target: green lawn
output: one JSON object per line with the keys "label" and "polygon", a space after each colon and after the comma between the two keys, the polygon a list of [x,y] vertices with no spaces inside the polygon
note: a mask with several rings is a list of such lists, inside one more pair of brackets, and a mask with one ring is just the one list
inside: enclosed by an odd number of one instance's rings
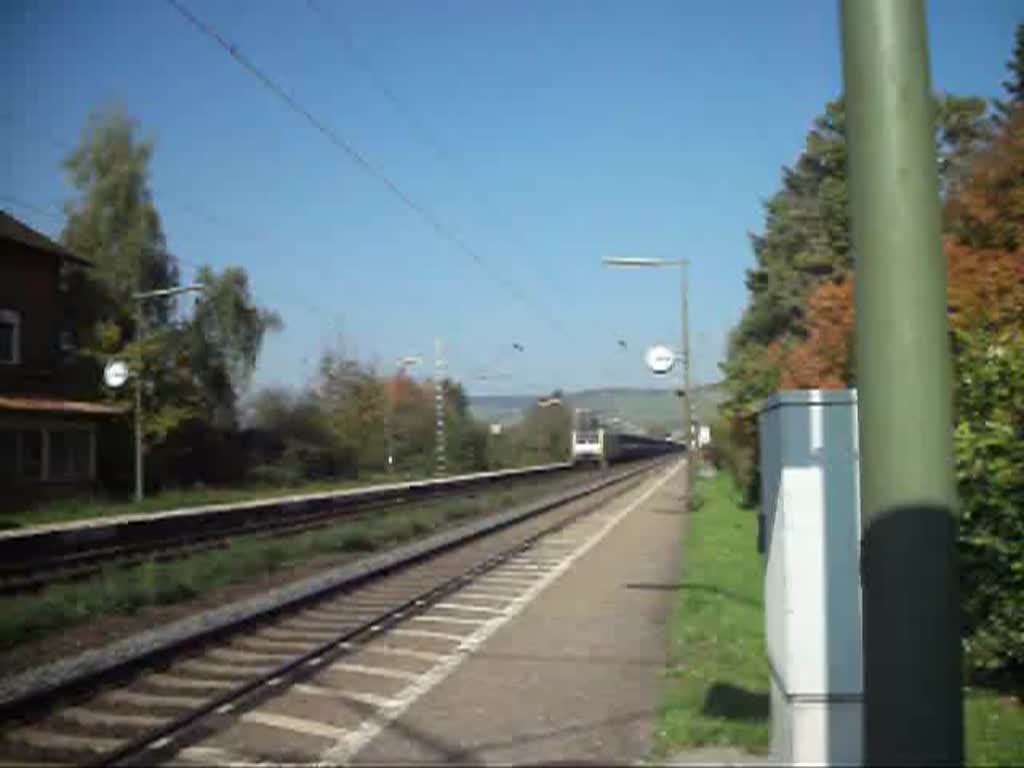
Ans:
{"label": "green lawn", "polygon": [[984,689],[971,688],[965,691],[965,726],[967,765],[1019,766],[1024,765],[1024,707],[1019,700]]}
{"label": "green lawn", "polygon": [[738,492],[727,474],[720,472],[712,479],[699,481],[697,487],[702,503],[693,511],[684,547],[681,582],[671,620],[670,666],[664,686],[655,749],[658,758],[686,748],[707,745],[732,745],[756,753],[766,753],[769,745],[768,670],[763,636],[762,569],[756,550],[756,513],[740,506]]}
{"label": "green lawn", "polygon": [[[760,558],[755,554],[756,514],[741,507],[739,494],[731,478],[721,472],[713,479],[698,482],[698,495],[704,502],[694,511],[684,549],[682,580],[671,622],[671,654],[656,737],[655,757],[663,757],[691,747],[710,745],[739,747],[754,753],[766,753],[769,745],[768,671],[763,636],[763,578]],[[965,728],[967,765],[1024,765],[1024,708],[1018,700],[982,688],[965,689]]]}

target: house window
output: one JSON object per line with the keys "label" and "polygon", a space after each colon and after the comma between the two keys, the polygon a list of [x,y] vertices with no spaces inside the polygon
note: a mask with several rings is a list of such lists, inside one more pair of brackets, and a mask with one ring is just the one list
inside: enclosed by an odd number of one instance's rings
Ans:
{"label": "house window", "polygon": [[0,478],[11,481],[38,481],[42,479],[43,463],[43,446],[42,431],[38,429],[0,429]]}
{"label": "house window", "polygon": [[19,452],[18,445],[18,434],[15,430],[7,429],[0,429],[0,480],[12,481],[18,477]]}
{"label": "house window", "polygon": [[18,364],[20,360],[20,338],[21,322],[19,313],[9,309],[0,309],[0,364]]}
{"label": "house window", "polygon": [[42,431],[33,429],[19,430],[21,455],[20,460],[20,474],[23,479],[41,480],[43,467],[43,447]]}
{"label": "house window", "polygon": [[58,275],[58,290],[63,293],[67,293],[70,288],[70,279],[73,267],[68,261],[62,259]]}
{"label": "house window", "polygon": [[59,481],[89,479],[91,472],[91,433],[85,429],[77,429],[57,430],[49,430],[49,479]]}

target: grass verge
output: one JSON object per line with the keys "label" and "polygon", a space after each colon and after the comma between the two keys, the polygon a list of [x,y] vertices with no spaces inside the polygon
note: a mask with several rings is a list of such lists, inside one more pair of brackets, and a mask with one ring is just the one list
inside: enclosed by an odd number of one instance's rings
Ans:
{"label": "grass verge", "polygon": [[[770,738],[769,679],[763,631],[763,576],[760,558],[755,553],[756,517],[752,510],[742,508],[738,489],[728,474],[720,472],[714,479],[699,481],[696,495],[702,502],[693,513],[682,565],[682,588],[678,593],[671,621],[671,666],[664,686],[654,756],[662,758],[689,748],[704,746],[735,746],[754,753],[767,753]],[[1024,708],[1016,698],[983,688],[966,688],[964,694],[966,761],[968,765],[1024,765]]]}
{"label": "grass verge", "polygon": [[426,476],[401,476],[375,475],[349,480],[336,479],[311,482],[293,486],[273,486],[265,485],[236,488],[196,488],[167,490],[146,498],[141,502],[98,496],[74,497],[46,502],[25,509],[0,513],[0,528],[10,529],[43,524],[140,513],[145,514],[173,509],[263,499],[307,493],[343,490],[390,482],[399,482],[425,479]]}
{"label": "grass verge", "polygon": [[[407,472],[365,474],[355,479],[334,478],[280,486],[264,484],[239,487],[204,487],[169,489],[149,496],[140,502],[123,498],[100,495],[74,497],[43,502],[23,509],[0,512],[0,529],[12,529],[45,524],[132,514],[145,514],[174,509],[264,499],[310,493],[347,490],[381,484],[405,482],[433,479],[431,472]],[[531,465],[500,466],[503,470],[524,468]],[[466,470],[467,473],[486,470]]]}
{"label": "grass verge", "polygon": [[766,753],[769,743],[768,668],[764,643],[761,562],[755,551],[757,522],[755,513],[741,507],[739,493],[728,474],[720,472],[714,478],[698,481],[696,495],[702,502],[693,510],[682,562],[681,587],[677,594],[670,625],[670,666],[663,690],[655,743],[655,757],[662,758],[687,748],[710,745],[739,747],[753,753]]}
{"label": "grass verge", "polygon": [[1001,693],[981,688],[967,688],[964,694],[965,735],[966,739],[966,764],[974,766],[982,765],[1017,766],[1024,765],[1024,707],[1019,700]]}
{"label": "grass verge", "polygon": [[134,613],[147,606],[166,605],[182,602],[220,588],[238,584],[296,565],[308,565],[312,557],[373,552],[401,544],[467,518],[513,505],[552,490],[550,486],[541,485],[530,492],[504,490],[472,497],[436,500],[414,506],[375,511],[372,516],[293,535],[232,540],[227,547],[168,562],[151,561],[124,568],[111,568],[99,576],[80,582],[53,585],[34,594],[0,598],[0,653],[104,615]]}

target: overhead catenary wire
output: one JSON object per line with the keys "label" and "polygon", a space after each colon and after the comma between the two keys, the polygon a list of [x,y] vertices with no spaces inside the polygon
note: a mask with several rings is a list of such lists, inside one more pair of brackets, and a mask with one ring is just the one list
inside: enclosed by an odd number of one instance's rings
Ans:
{"label": "overhead catenary wire", "polygon": [[[40,205],[6,193],[0,193],[0,200],[18,208],[59,223],[65,221],[66,212],[55,204]],[[322,319],[325,314],[330,314],[330,310],[325,307],[303,301],[292,295],[284,296],[280,294],[279,289],[272,289],[269,293],[271,298],[285,299],[298,308],[308,312],[315,317]],[[175,205],[190,214],[208,223],[223,227],[229,226],[222,220],[212,215],[208,215],[194,208]],[[204,267],[217,267],[217,265],[200,263],[175,253],[170,253],[174,261],[198,271]]]}
{"label": "overhead catenary wire", "polygon": [[[267,244],[265,240],[255,238],[244,228],[231,224],[221,217],[199,208],[184,198],[161,189],[158,194],[173,209],[179,210],[196,219],[235,235],[241,235],[263,246]],[[30,126],[28,122],[11,112],[1,112],[0,119],[13,123],[18,123],[32,129],[32,138],[41,143],[46,144],[67,155],[75,151],[51,132],[35,123]],[[52,203],[42,206],[9,194],[2,194],[2,198],[15,207],[55,221],[64,222],[67,212],[59,205]],[[331,309],[290,294],[282,296],[278,289],[276,297],[287,300],[300,309],[319,319],[332,314]],[[172,254],[176,261],[196,269],[207,265],[201,265],[177,254]],[[270,291],[271,298],[275,297],[275,291]]]}
{"label": "overhead catenary wire", "polygon": [[254,63],[235,45],[226,40],[217,30],[197,16],[178,0],[164,0],[193,26],[229,54],[239,65],[282,103],[301,117],[334,146],[341,151],[360,169],[380,182],[406,207],[424,221],[438,237],[452,244],[520,302],[544,314],[551,325],[564,332],[564,327],[541,306],[509,280],[497,273],[492,265],[484,259],[482,255],[433,212],[415,200],[376,164],[372,162],[341,136],[328,124],[314,114]]}
{"label": "overhead catenary wire", "polygon": [[392,105],[401,113],[420,141],[427,145],[437,158],[451,170],[457,171],[460,176],[464,175],[451,156],[427,128],[405,101],[386,83],[366,57],[362,56],[344,24],[340,23],[335,15],[330,14],[324,10],[320,3],[315,0],[306,0],[307,7],[318,17],[322,25],[331,31],[351,59]]}
{"label": "overhead catenary wire", "polygon": [[[427,128],[405,99],[401,98],[383,79],[367,57],[361,54],[344,25],[340,23],[336,15],[327,12],[318,0],[306,0],[306,5],[327,29],[331,31],[352,60],[402,116],[410,126],[420,141],[428,146],[433,154],[447,170],[471,185],[473,196],[477,201],[485,199],[479,188],[471,183],[464,169]],[[530,297],[522,293],[514,284],[492,269],[492,279],[518,298],[521,303],[540,308]],[[478,258],[478,263],[489,269],[489,263]]]}
{"label": "overhead catenary wire", "polygon": [[[66,212],[60,206],[54,203],[42,204],[26,200],[18,196],[0,191],[0,202],[58,223],[65,222]],[[315,317],[321,319],[330,312],[326,307],[299,301],[293,296],[282,296],[277,288],[269,292],[270,297],[286,299],[298,308],[307,311]],[[464,370],[463,378],[467,384],[472,381],[491,380],[497,377],[487,376],[493,365],[483,366],[469,364],[449,367]],[[206,222],[230,229],[231,225],[224,219],[214,214],[209,214],[191,205],[184,210]],[[203,264],[173,252],[172,257],[178,263],[197,271],[204,267],[213,265]],[[500,378],[518,380],[539,390],[545,389],[532,381],[523,379],[514,373]],[[488,378],[481,378],[481,374]]]}
{"label": "overhead catenary wire", "polygon": [[[398,200],[425,221],[438,236],[450,242],[466,255],[516,300],[543,314],[550,324],[562,331],[566,330],[562,324],[513,282],[499,273],[493,265],[427,208],[417,203],[380,169],[364,157],[329,126],[304,107],[246,58],[237,47],[229,43],[215,30],[196,16],[177,0],[166,0],[170,5],[191,23],[225,50],[250,74],[287,106],[302,117],[367,173],[381,181]],[[222,219],[198,211],[190,204],[181,201],[175,206],[211,225],[225,226]],[[423,130],[425,138],[439,154],[450,161],[450,156]],[[323,308],[297,302],[299,307],[319,316],[323,315]],[[382,88],[386,90],[390,100],[402,109],[402,102],[393,92],[381,83]],[[182,263],[198,268],[197,264],[182,257],[175,256]],[[406,115],[414,122],[410,112],[405,108]]]}

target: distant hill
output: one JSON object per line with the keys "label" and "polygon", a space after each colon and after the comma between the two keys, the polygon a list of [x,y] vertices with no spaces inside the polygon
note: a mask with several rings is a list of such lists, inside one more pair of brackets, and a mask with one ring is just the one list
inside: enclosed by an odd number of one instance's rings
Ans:
{"label": "distant hill", "polygon": [[[565,398],[575,408],[587,408],[609,417],[616,416],[646,429],[676,429],[681,427],[682,421],[681,401],[673,392],[663,389],[633,388],[602,388],[566,393]],[[483,422],[510,424],[517,422],[523,414],[538,399],[536,395],[470,396],[470,408],[475,418]],[[724,398],[724,392],[718,383],[695,388],[694,397],[697,419],[705,422],[713,415]]]}

